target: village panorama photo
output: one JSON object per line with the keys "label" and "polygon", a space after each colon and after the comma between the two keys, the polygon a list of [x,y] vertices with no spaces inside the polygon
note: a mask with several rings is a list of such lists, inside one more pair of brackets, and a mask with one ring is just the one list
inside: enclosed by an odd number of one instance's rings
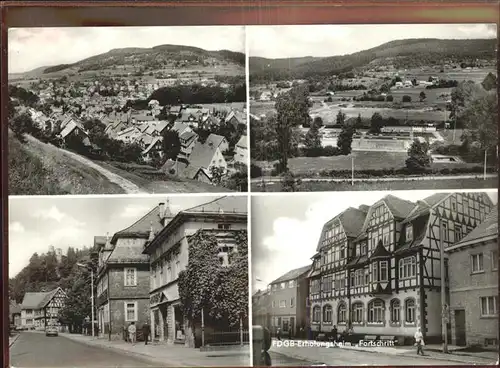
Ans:
{"label": "village panorama photo", "polygon": [[247,196],[177,196],[122,197],[64,196],[50,197],[11,197],[9,203],[9,268],[10,330],[9,343],[10,365],[14,367],[72,367],[251,366],[249,336],[249,301],[247,205]]}
{"label": "village panorama photo", "polygon": [[498,114],[497,79],[497,26],[493,24],[392,24],[388,25],[324,25],[250,26],[246,28],[248,46],[250,131],[252,191],[320,191],[497,188],[497,136]]}
{"label": "village panorama photo", "polygon": [[211,27],[85,27],[63,28],[13,28],[8,30],[8,110],[9,194],[21,195],[230,192],[248,190],[248,162],[245,64],[245,27]]}

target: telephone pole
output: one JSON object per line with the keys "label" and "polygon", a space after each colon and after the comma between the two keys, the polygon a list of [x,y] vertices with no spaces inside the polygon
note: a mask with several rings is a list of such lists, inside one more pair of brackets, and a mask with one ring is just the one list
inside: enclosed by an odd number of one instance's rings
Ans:
{"label": "telephone pole", "polygon": [[448,353],[448,338],[447,334],[448,312],[448,308],[446,304],[446,275],[445,268],[444,235],[444,228],[442,220],[440,223],[440,256],[441,290],[441,318],[443,342],[443,353]]}

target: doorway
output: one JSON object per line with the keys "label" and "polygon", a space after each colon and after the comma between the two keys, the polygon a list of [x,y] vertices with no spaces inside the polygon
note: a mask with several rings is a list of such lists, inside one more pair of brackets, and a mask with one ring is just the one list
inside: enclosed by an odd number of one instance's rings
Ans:
{"label": "doorway", "polygon": [[465,310],[455,310],[454,314],[455,322],[455,333],[456,345],[459,346],[466,346],[466,323]]}

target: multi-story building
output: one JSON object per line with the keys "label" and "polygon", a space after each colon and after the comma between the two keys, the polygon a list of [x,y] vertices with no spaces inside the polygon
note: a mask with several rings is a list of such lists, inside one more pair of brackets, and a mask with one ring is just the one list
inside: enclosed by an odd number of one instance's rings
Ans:
{"label": "multi-story building", "polygon": [[[452,331],[452,343],[459,346],[472,345],[494,346],[498,347],[498,213],[498,207],[495,206],[481,224],[468,235],[456,243],[447,248],[449,263],[450,305],[450,316]],[[476,213],[476,208],[469,207],[469,211]],[[479,212],[480,218],[483,213]]]}
{"label": "multi-story building", "polygon": [[389,195],[383,198],[368,208],[364,206],[358,209],[348,209],[328,222],[323,229],[313,267],[317,272],[310,276],[311,329],[328,333],[337,324],[339,331],[352,326],[356,334],[398,336],[401,342],[412,337],[417,327],[421,327],[427,342],[441,341],[441,302],[440,249],[451,245],[468,234],[481,222],[492,207],[491,199],[484,193],[438,193],[415,203]]}
{"label": "multi-story building", "polygon": [[271,328],[271,315],[270,292],[269,288],[265,290],[258,290],[252,297],[252,321],[253,325],[257,325],[268,328]]}
{"label": "multi-story building", "polygon": [[177,214],[160,230],[151,235],[151,240],[145,245],[144,254],[150,255],[150,300],[152,337],[157,340],[166,342],[187,344],[194,339],[183,313],[177,284],[179,273],[187,267],[189,256],[189,237],[199,230],[210,231],[218,238],[221,264],[227,264],[229,254],[236,245],[233,230],[247,230],[247,200],[242,197],[222,197],[214,201],[181,211]]}
{"label": "multi-story building", "polygon": [[107,336],[111,339],[122,338],[124,328],[133,322],[140,328],[144,324],[149,322],[149,256],[142,253],[144,246],[150,236],[151,232],[158,231],[163,227],[163,222],[171,216],[164,203],[161,203],[129,227],[116,233],[111,237],[96,237],[95,242],[99,252],[99,261],[96,284],[96,302],[99,331],[101,336]]}
{"label": "multi-story building", "polygon": [[44,330],[46,326],[54,326],[61,327],[61,324],[59,320],[59,312],[64,306],[66,295],[60,287],[48,292],[29,292],[25,293],[21,307],[21,328],[30,329]]}
{"label": "multi-story building", "polygon": [[289,336],[294,337],[298,335],[301,328],[305,329],[307,316],[306,307],[309,287],[307,276],[312,266],[308,265],[303,267],[292,270],[270,283],[270,293],[269,297],[271,317],[271,331],[276,334],[278,327],[284,336]]}

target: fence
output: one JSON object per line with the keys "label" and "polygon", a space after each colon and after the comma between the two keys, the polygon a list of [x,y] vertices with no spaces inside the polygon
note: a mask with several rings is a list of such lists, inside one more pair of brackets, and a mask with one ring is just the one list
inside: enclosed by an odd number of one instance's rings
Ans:
{"label": "fence", "polygon": [[240,345],[249,344],[249,330],[244,330],[242,331],[238,330],[236,331],[218,331],[211,333],[205,335],[205,345],[219,346],[228,345]]}

